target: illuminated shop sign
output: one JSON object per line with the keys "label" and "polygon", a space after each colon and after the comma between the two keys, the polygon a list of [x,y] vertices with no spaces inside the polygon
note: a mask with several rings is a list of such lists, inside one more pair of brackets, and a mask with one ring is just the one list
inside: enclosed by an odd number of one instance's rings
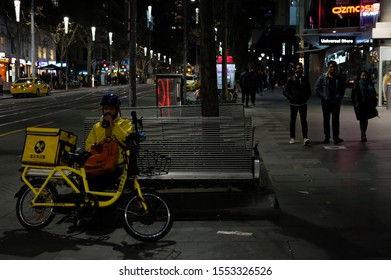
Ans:
{"label": "illuminated shop sign", "polygon": [[322,45],[354,45],[355,43],[355,36],[319,36],[319,44]]}
{"label": "illuminated shop sign", "polygon": [[372,4],[365,5],[349,6],[342,6],[344,5],[333,7],[332,9],[332,13],[337,15],[342,14],[350,14],[361,13],[365,16],[371,16],[379,14],[380,10],[380,5],[379,3],[376,3]]}

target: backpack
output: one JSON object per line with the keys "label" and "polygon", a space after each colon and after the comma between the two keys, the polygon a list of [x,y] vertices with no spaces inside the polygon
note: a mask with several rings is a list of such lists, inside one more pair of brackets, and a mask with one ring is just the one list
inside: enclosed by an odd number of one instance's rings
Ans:
{"label": "backpack", "polygon": [[118,144],[114,139],[108,138],[103,144],[95,145],[91,146],[91,155],[87,159],[85,163],[86,174],[90,176],[95,176],[113,173],[116,169],[117,162]]}

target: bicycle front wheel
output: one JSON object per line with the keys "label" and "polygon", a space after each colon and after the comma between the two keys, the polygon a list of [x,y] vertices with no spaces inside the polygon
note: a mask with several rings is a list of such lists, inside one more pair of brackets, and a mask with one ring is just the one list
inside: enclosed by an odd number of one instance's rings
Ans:
{"label": "bicycle front wheel", "polygon": [[[22,191],[17,200],[16,207],[16,214],[19,221],[21,225],[30,230],[37,230],[41,229],[45,227],[52,222],[55,216],[53,212],[53,207],[31,207],[31,202],[35,196],[31,189],[26,186],[24,186]],[[45,188],[37,199],[36,202],[53,202],[53,197],[57,195],[57,191],[54,187],[50,185]],[[37,189],[41,187],[44,182],[38,180],[32,182],[32,186]]]}
{"label": "bicycle front wheel", "polygon": [[151,190],[142,191],[143,197],[148,209],[145,211],[141,203],[141,199],[138,195],[132,196],[125,206],[123,220],[123,226],[128,234],[137,240],[147,242],[151,242],[156,241],[166,236],[172,227],[173,223],[172,211],[171,210],[168,201],[160,194]]}

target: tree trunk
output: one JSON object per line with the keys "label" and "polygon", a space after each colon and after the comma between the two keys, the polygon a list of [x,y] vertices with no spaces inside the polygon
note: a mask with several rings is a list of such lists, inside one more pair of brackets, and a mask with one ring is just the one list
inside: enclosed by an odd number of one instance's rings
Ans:
{"label": "tree trunk", "polygon": [[223,101],[227,100],[228,89],[227,80],[227,57],[228,53],[227,48],[227,19],[228,21],[227,12],[227,4],[228,0],[223,0],[222,7],[222,30],[223,34],[222,45],[222,72],[221,76],[222,82],[222,90],[221,97]]}
{"label": "tree trunk", "polygon": [[216,53],[214,37],[213,5],[214,1],[206,0],[200,0],[201,40],[201,46],[200,50],[201,62],[201,89],[200,87],[201,96],[202,116],[219,116],[219,106],[217,86],[216,59]]}

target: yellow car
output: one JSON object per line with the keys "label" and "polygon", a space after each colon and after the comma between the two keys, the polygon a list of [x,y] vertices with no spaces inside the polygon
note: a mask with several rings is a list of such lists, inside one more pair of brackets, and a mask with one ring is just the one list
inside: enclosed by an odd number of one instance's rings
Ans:
{"label": "yellow car", "polygon": [[12,85],[10,90],[13,97],[16,98],[20,96],[35,95],[35,96],[48,95],[50,94],[50,89],[49,85],[45,83],[42,79],[38,78],[19,78],[19,79],[15,81]]}
{"label": "yellow car", "polygon": [[199,88],[200,86],[200,82],[197,76],[195,75],[187,75],[186,78],[186,89],[190,91],[193,91]]}

